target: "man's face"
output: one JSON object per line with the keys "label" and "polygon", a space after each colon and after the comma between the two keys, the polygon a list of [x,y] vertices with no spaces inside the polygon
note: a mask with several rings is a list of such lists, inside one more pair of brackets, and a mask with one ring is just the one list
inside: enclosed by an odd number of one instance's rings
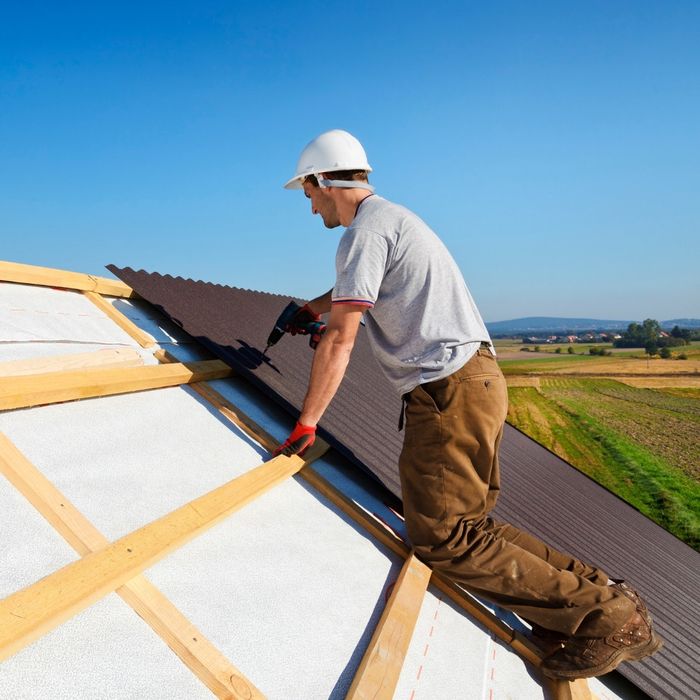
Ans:
{"label": "man's face", "polygon": [[320,214],[323,220],[324,224],[327,228],[334,228],[340,225],[340,222],[335,202],[328,190],[314,185],[308,182],[304,182],[303,189],[305,194],[311,201],[311,207],[313,215]]}

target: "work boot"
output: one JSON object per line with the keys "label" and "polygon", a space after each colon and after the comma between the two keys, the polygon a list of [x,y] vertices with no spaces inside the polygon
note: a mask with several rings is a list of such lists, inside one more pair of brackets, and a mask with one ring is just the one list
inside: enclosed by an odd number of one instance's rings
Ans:
{"label": "work boot", "polygon": [[653,631],[650,624],[641,613],[635,611],[632,617],[615,633],[603,638],[571,637],[561,649],[557,650],[542,662],[541,669],[544,675],[552,678],[569,680],[603,675],[615,669],[624,660],[639,660],[654,653],[662,646],[663,642]]}
{"label": "work boot", "polygon": [[652,626],[652,618],[644,602],[638,592],[623,580],[613,579],[615,582],[611,587],[621,592],[635,604],[637,611],[645,620],[651,629]]}

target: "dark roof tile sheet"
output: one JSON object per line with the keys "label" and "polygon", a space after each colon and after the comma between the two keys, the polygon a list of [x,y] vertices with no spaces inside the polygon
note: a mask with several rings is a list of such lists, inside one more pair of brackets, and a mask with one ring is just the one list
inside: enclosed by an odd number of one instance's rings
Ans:
{"label": "dark roof tile sheet", "polygon": [[[512,427],[507,426],[501,448],[502,492],[495,514],[557,547],[604,568],[611,576],[629,578],[646,597],[666,646],[650,660],[620,666],[620,672],[653,698],[700,698],[699,651],[700,608],[699,597],[700,555],[602,487]],[[288,299],[281,296],[112,266],[110,270],[209,349],[296,416],[304,396],[313,353],[304,337],[286,336],[263,357],[267,336]],[[395,494],[400,496],[397,462],[402,438],[397,429],[400,402],[374,359],[362,328],[342,385],[320,424],[320,431],[331,444],[357,464],[369,470]]]}

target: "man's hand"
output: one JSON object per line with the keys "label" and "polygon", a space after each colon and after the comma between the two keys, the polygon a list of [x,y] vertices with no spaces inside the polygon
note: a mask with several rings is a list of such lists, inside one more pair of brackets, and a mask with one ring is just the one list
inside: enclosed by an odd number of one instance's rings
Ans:
{"label": "man's hand", "polygon": [[285,331],[293,335],[299,334],[304,335],[310,334],[309,345],[315,351],[326,329],[326,324],[321,320],[321,316],[313,311],[308,304],[297,310],[294,315],[285,327]]}
{"label": "man's hand", "polygon": [[297,454],[302,457],[315,441],[316,431],[316,427],[302,425],[299,421],[285,442],[272,453],[274,457],[281,455],[290,456]]}
{"label": "man's hand", "polygon": [[307,303],[304,307],[299,307],[285,327],[284,330],[292,335],[300,334],[305,335],[309,333],[309,324],[320,321],[321,319],[320,315],[314,313]]}

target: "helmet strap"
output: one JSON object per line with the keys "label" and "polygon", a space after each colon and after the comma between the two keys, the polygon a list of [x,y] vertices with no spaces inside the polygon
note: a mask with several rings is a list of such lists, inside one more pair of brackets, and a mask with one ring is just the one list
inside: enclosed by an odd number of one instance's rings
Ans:
{"label": "helmet strap", "polygon": [[319,185],[322,188],[332,187],[348,189],[365,189],[374,192],[375,187],[366,182],[357,181],[321,179],[317,173],[316,177]]}

